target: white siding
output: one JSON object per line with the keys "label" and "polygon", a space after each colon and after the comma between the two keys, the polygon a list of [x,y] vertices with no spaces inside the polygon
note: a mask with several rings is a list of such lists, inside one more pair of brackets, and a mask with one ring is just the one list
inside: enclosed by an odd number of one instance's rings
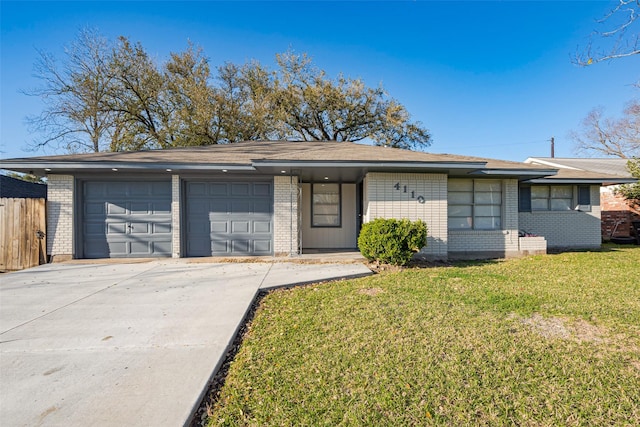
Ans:
{"label": "white siding", "polygon": [[341,227],[311,227],[311,184],[305,182],[302,186],[302,244],[303,248],[325,249],[352,249],[357,247],[357,237],[356,184],[341,184]]}

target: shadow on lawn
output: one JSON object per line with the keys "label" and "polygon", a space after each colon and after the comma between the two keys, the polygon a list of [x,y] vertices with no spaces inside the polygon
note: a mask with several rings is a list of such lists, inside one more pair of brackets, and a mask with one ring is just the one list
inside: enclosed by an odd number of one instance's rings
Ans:
{"label": "shadow on lawn", "polygon": [[625,244],[603,243],[600,248],[581,249],[557,248],[553,248],[548,250],[548,255],[557,255],[565,253],[598,253],[619,252],[625,249],[640,249],[640,246],[633,244]]}

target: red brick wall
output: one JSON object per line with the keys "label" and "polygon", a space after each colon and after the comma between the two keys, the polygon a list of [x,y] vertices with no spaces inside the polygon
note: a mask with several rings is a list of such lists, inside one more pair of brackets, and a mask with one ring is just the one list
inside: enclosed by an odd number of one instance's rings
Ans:
{"label": "red brick wall", "polygon": [[[612,237],[626,237],[635,235],[631,222],[640,220],[640,206],[634,206],[623,198],[618,196],[614,195],[612,191],[604,191],[600,193],[601,213],[601,226],[602,236],[604,240],[608,240]],[[613,234],[615,228],[615,233]]]}

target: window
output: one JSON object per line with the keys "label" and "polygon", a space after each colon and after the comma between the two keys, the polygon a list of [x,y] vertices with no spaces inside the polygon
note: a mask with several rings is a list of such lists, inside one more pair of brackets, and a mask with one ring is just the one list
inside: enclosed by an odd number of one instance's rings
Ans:
{"label": "window", "polygon": [[458,230],[470,229],[481,230],[492,230],[501,229],[502,193],[502,184],[500,180],[451,179],[448,183],[448,221],[449,229]]}
{"label": "window", "polygon": [[341,227],[341,193],[340,184],[334,183],[316,183],[312,185],[312,227]]}
{"label": "window", "polygon": [[590,199],[590,187],[588,186],[578,186],[578,204],[582,209],[583,205],[585,207],[589,207],[589,209],[591,204]]}
{"label": "window", "polygon": [[574,192],[575,187],[571,185],[553,185],[549,186],[539,185],[533,185],[531,186],[521,186],[519,193],[519,209],[521,212],[542,211],[568,211],[573,209],[577,203],[580,210],[590,210],[590,186],[578,186],[576,196]]}

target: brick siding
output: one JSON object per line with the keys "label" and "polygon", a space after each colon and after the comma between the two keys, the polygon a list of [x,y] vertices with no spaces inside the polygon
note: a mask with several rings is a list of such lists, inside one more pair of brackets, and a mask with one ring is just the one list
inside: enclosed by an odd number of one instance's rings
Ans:
{"label": "brick siding", "polygon": [[514,179],[502,180],[502,229],[498,230],[449,230],[449,254],[456,258],[463,257],[479,257],[484,253],[493,257],[506,257],[517,256],[519,251],[518,228],[518,182]]}
{"label": "brick siding", "polygon": [[298,232],[299,228],[298,219],[298,199],[299,195],[298,176],[274,176],[274,255],[294,255],[299,253],[299,245]]}
{"label": "brick siding", "polygon": [[520,229],[546,238],[549,248],[597,248],[601,244],[600,221],[599,186],[591,186],[591,211],[545,211],[519,212],[519,221]]}
{"label": "brick siding", "polygon": [[69,259],[73,257],[74,253],[73,247],[74,233],[74,198],[75,184],[74,177],[70,175],[49,175],[47,189],[47,254],[54,259]]}
{"label": "brick siding", "polygon": [[181,204],[181,181],[180,176],[174,174],[172,177],[172,198],[171,207],[172,229],[172,258],[179,258],[182,256],[181,235],[181,230],[180,226],[181,222],[180,217],[181,212],[180,208]]}
{"label": "brick siding", "polygon": [[600,193],[601,215],[601,231],[603,240],[608,240],[612,237],[623,237],[634,236],[632,221],[640,221],[640,206],[634,205],[622,197],[614,194],[615,185],[608,187],[602,187]]}
{"label": "brick siding", "polygon": [[[388,218],[416,220],[420,219],[426,222],[428,228],[427,245],[420,252],[430,258],[443,259],[447,258],[447,174],[392,173],[368,173],[365,179],[364,188],[364,223],[377,218]],[[396,189],[395,185],[399,183],[399,189]],[[424,199],[424,204],[418,201]]]}

